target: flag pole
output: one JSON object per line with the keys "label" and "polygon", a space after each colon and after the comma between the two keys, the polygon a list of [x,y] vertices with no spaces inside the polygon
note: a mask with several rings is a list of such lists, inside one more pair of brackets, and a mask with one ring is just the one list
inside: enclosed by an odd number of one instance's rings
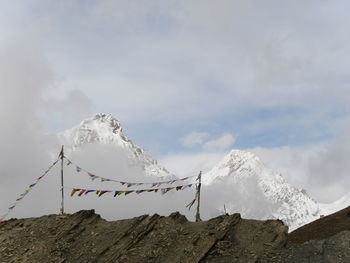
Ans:
{"label": "flag pole", "polygon": [[201,170],[198,176],[198,179],[196,180],[200,180],[199,181],[197,189],[197,207],[196,218],[196,222],[202,221],[200,217],[200,199],[201,183],[201,179],[202,173]]}
{"label": "flag pole", "polygon": [[61,154],[60,152],[61,164],[61,209],[60,211],[63,216],[64,213],[64,188],[63,171],[63,167],[64,151],[64,147],[62,144]]}

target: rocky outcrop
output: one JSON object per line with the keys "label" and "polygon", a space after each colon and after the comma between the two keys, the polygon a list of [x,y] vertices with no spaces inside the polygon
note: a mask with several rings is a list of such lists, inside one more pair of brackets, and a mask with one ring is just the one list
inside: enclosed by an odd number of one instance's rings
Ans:
{"label": "rocky outcrop", "polygon": [[[0,223],[0,262],[148,262],[273,262],[350,262],[349,248],[350,232],[342,232],[326,240],[312,241],[299,245],[288,242],[288,229],[280,220],[269,220],[263,221],[242,219],[239,214],[225,215],[204,222],[189,222],[185,217],[178,213],[174,213],[167,217],[157,215],[136,217],[131,219],[109,222],[103,219],[92,210],[88,210],[69,215],[51,215],[38,218],[14,219]],[[325,254],[328,261],[322,261]]]}

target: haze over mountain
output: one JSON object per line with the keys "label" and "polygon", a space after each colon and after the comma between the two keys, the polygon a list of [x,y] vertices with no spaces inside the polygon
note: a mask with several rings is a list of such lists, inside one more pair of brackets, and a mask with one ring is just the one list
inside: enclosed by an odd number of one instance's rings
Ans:
{"label": "haze over mountain", "polygon": [[[322,215],[326,215],[345,207],[350,204],[350,197],[346,196],[331,204],[321,204],[309,196],[304,189],[299,189],[288,184],[281,174],[265,166],[255,154],[239,150],[232,150],[214,167],[209,171],[204,171],[203,178],[202,205],[203,217],[208,218],[225,212],[232,213],[241,213],[242,217],[257,219],[280,219],[293,230],[318,218]],[[137,146],[123,134],[119,121],[109,114],[98,114],[83,121],[75,127],[60,134],[60,138],[68,149],[68,153],[83,150],[84,145],[95,144],[111,145],[123,149],[127,157],[130,167],[136,166],[140,167],[144,177],[163,178],[176,178],[167,169],[160,165],[145,152],[141,147]],[[184,176],[175,175],[180,178]]]}

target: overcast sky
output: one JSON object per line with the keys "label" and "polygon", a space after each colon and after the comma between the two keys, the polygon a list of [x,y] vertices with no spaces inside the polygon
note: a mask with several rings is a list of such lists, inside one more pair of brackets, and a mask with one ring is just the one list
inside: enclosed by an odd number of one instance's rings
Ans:
{"label": "overcast sky", "polygon": [[[137,1],[99,0],[62,0],[58,1],[36,0],[0,0],[0,114],[1,170],[0,183],[4,185],[19,180],[30,182],[33,174],[43,170],[40,165],[49,161],[59,144],[52,135],[75,125],[82,120],[98,112],[110,113],[120,121],[127,136],[150,153],[170,170],[181,175],[200,170],[208,170],[232,148],[252,150],[270,167],[283,173],[285,178],[293,185],[304,188],[316,199],[323,202],[331,202],[347,193],[350,186],[350,118],[350,99],[349,78],[350,54],[349,1],[305,0],[278,1],[238,0],[199,1],[189,0],[141,0]],[[22,189],[17,184],[13,191]]]}

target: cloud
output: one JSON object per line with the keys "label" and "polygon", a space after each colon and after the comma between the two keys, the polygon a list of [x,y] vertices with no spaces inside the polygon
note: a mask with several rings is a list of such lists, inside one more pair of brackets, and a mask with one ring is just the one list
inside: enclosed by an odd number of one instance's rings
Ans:
{"label": "cloud", "polygon": [[170,171],[175,174],[179,177],[183,177],[192,175],[196,174],[200,171],[206,172],[213,168],[213,166],[217,164],[224,156],[227,152],[201,152],[197,153],[179,152],[174,154],[169,154],[165,156],[160,159],[160,163],[166,167]]}
{"label": "cloud", "polygon": [[[52,112],[64,112],[58,106],[56,99],[46,95],[53,90],[59,89],[55,84],[55,74],[50,64],[46,59],[39,43],[26,35],[0,42],[0,84],[1,88],[0,105],[0,121],[1,125],[0,134],[0,165],[1,169],[0,182],[1,199],[0,204],[0,214],[1,216],[20,194],[42,174],[58,155],[60,144],[52,130],[55,116]],[[46,185],[44,182],[51,177],[47,175],[32,193],[17,206],[22,207],[14,216],[30,216],[56,212],[58,211],[59,198],[54,195],[49,198],[50,194],[58,191],[58,176],[53,176]],[[64,107],[70,110],[69,114],[73,119],[78,108],[76,104],[83,95],[79,92],[75,94],[71,94],[67,97],[75,97],[71,101],[63,99]],[[54,169],[53,174],[57,175],[58,171]]]}
{"label": "cloud", "polygon": [[197,145],[202,145],[207,137],[209,136],[209,134],[205,132],[195,132],[195,131],[179,139],[183,146],[190,148],[191,148]]}
{"label": "cloud", "polygon": [[[349,100],[347,71],[349,48],[346,44],[349,40],[346,26],[349,16],[342,10],[347,10],[348,3],[344,0],[336,6],[311,0],[306,6],[292,0],[282,4],[276,0],[253,4],[242,1],[223,1],[218,4],[204,0],[199,7],[195,1],[154,1],[150,3],[136,4],[110,0],[100,2],[61,1],[51,5],[43,1],[30,1],[32,8],[22,8],[21,12],[32,28],[36,28],[38,38],[44,40],[47,57],[52,61],[58,74],[66,79],[66,86],[80,89],[92,99],[99,109],[111,111],[133,122],[146,122],[151,119],[161,122],[169,122],[213,118],[248,108],[257,111],[262,108],[284,106],[305,108],[306,112],[315,108],[317,101],[326,102],[322,105],[330,110],[336,105],[346,108]],[[296,14],[301,20],[295,20]]]}
{"label": "cloud", "polygon": [[214,140],[208,141],[203,145],[203,149],[209,151],[220,151],[225,150],[232,146],[235,142],[236,141],[236,137],[233,135],[229,133],[225,133],[219,138]]}

